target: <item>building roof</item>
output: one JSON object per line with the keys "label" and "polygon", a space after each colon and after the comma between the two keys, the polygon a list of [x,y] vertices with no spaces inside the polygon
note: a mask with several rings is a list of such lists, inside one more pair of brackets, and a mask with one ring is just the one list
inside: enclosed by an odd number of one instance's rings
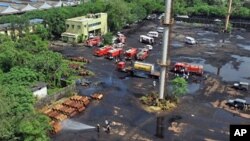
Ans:
{"label": "building roof", "polygon": [[38,9],[48,9],[53,7],[46,2],[45,2],[40,6],[39,5]]}
{"label": "building roof", "polygon": [[1,14],[6,14],[16,13],[20,12],[16,9],[10,6],[7,7],[7,8],[2,11],[1,10]]}
{"label": "building roof", "polygon": [[38,9],[34,7],[29,4],[28,3],[25,7],[20,10],[20,11],[24,12],[25,11],[30,11]]}

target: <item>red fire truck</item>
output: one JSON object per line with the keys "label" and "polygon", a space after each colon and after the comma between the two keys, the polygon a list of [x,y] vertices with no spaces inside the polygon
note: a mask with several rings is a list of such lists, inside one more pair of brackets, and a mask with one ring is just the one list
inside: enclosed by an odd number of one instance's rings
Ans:
{"label": "red fire truck", "polygon": [[94,51],[94,55],[96,56],[100,56],[98,57],[102,56],[107,55],[108,51],[113,49],[112,45],[107,45],[101,48],[99,48]]}
{"label": "red fire truck", "polygon": [[126,50],[124,54],[126,60],[127,59],[132,59],[136,57],[137,52],[137,48],[132,48],[127,50]]}
{"label": "red fire truck", "polygon": [[90,37],[90,38],[86,40],[85,45],[89,47],[98,46],[100,46],[102,42],[102,38],[99,36],[92,36],[94,37]]}
{"label": "red fire truck", "polygon": [[178,62],[176,63],[175,64],[173,70],[175,72],[182,73],[186,72],[195,74],[199,75],[203,75],[203,67],[202,65],[194,64],[183,62]]}
{"label": "red fire truck", "polygon": [[121,54],[122,56],[123,50],[122,48],[115,48],[113,49],[108,51],[107,56],[105,56],[109,59],[111,59],[119,57]]}

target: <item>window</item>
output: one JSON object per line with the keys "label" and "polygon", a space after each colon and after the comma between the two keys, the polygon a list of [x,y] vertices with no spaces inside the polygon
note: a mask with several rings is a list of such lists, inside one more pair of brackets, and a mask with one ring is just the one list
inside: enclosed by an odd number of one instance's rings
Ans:
{"label": "window", "polygon": [[66,24],[67,28],[69,28],[69,24]]}
{"label": "window", "polygon": [[101,22],[96,22],[98,23],[89,24],[89,28],[90,27],[96,26],[101,24]]}
{"label": "window", "polygon": [[74,29],[74,25],[71,25],[71,28]]}
{"label": "window", "polygon": [[76,27],[79,29],[81,29],[81,26],[79,25]]}

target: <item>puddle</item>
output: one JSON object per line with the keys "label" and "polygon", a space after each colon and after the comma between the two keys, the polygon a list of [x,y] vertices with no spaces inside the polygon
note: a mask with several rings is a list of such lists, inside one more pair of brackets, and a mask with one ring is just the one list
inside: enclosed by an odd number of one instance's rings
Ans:
{"label": "puddle", "polygon": [[211,31],[205,31],[203,32],[198,32],[197,35],[202,36],[214,35],[218,35],[219,34]]}
{"label": "puddle", "polygon": [[171,46],[176,47],[177,48],[185,46],[183,45],[185,44],[178,41],[173,41],[171,44]]}
{"label": "puddle", "polygon": [[240,81],[249,82],[250,84],[250,80],[248,79],[250,76],[250,57],[243,57],[236,55],[232,55],[233,58],[236,58],[236,62],[239,63],[239,67],[238,65],[236,69],[234,65],[233,66],[233,61],[231,61],[228,63],[224,65],[219,68],[217,68],[209,64],[206,64],[204,59],[200,58],[184,57],[183,56],[178,58],[178,60],[184,60],[191,63],[200,64],[204,66],[205,73],[206,72],[211,73],[217,75],[218,75],[223,78],[221,79],[224,81]]}
{"label": "puddle", "polygon": [[200,89],[201,84],[197,83],[189,83],[188,86],[188,94],[193,94]]}
{"label": "puddle", "polygon": [[243,118],[236,116],[235,116],[231,113],[222,109],[217,109],[213,116],[214,119],[219,120],[226,122],[228,122],[232,124],[236,124],[242,122]]}
{"label": "puddle", "polygon": [[247,46],[247,44],[242,44],[238,43],[240,44],[236,44],[237,46],[242,48],[246,50],[249,50],[250,52],[250,42]]}
{"label": "puddle", "polygon": [[245,38],[239,35],[236,35],[236,39],[241,40],[245,39]]}
{"label": "puddle", "polygon": [[235,69],[232,63],[233,62],[230,62],[223,66],[222,67],[219,75],[224,79],[222,80],[229,81],[241,81],[250,82],[247,78],[250,77],[250,58],[248,57],[242,57],[237,55],[233,55],[231,56],[237,59],[237,62],[240,62],[238,69]]}
{"label": "puddle", "polygon": [[217,47],[219,45],[215,43],[209,43],[208,46],[211,47]]}

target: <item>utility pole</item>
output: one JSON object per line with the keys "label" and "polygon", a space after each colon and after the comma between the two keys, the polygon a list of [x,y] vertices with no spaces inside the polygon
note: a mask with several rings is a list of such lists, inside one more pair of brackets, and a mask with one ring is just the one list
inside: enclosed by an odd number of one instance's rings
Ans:
{"label": "utility pole", "polygon": [[230,17],[232,4],[232,0],[229,0],[228,7],[227,15],[226,16],[225,25],[224,32],[226,32],[228,28],[229,21]]}
{"label": "utility pole", "polygon": [[165,84],[166,74],[168,63],[167,65],[168,52],[169,40],[169,36],[170,26],[172,22],[171,20],[172,0],[165,0],[165,12],[163,24],[164,28],[163,44],[162,57],[161,64],[160,62],[161,68],[160,80],[159,91],[159,99],[163,99],[164,98]]}

